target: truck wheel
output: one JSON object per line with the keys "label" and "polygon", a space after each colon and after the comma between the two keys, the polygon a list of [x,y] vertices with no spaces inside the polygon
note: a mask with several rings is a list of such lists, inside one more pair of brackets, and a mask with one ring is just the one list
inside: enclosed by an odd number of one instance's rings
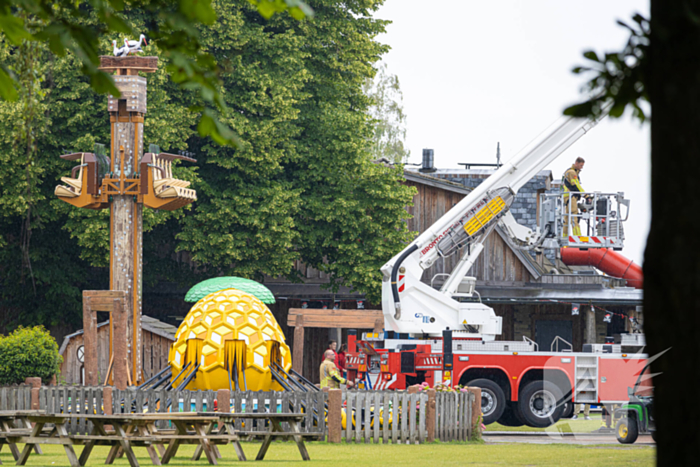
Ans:
{"label": "truck wheel", "polygon": [[522,420],[517,411],[517,402],[507,402],[506,407],[504,411],[502,416],[498,419],[498,423],[504,426],[511,427],[520,427],[525,424]]}
{"label": "truck wheel", "polygon": [[624,417],[617,422],[616,429],[616,435],[619,442],[625,444],[631,444],[635,442],[638,436],[638,429],[636,420],[632,418]]}
{"label": "truck wheel", "polygon": [[556,403],[563,397],[561,391],[557,386],[550,382],[538,380],[529,383],[520,391],[518,403],[519,412],[525,424],[532,427],[543,428],[547,427],[557,422],[561,417],[563,406]]}
{"label": "truck wheel", "polygon": [[572,418],[573,414],[574,414],[575,406],[572,402],[568,401],[563,404],[563,409],[561,417],[563,419],[568,419]]}
{"label": "truck wheel", "polygon": [[504,392],[498,384],[488,379],[477,379],[469,382],[467,386],[477,387],[481,388],[481,406],[484,426],[493,423],[500,419],[505,409],[506,400]]}

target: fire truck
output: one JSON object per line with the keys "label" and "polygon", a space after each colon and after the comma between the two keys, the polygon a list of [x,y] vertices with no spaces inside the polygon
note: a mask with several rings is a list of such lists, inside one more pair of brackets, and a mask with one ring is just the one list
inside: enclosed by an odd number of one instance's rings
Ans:
{"label": "fire truck", "polygon": [[[540,204],[540,218],[535,231],[516,222],[509,209],[519,189],[598,123],[599,119],[568,118],[560,121],[492,174],[441,218],[383,266],[382,301],[384,332],[358,335],[350,331],[346,361],[349,379],[369,389],[402,389],[420,383],[474,386],[481,388],[483,420],[485,424],[496,422],[510,426],[546,427],[557,421],[570,403],[622,403],[628,400],[627,388],[633,384],[646,362],[643,334],[623,334],[620,343],[586,344],[582,352],[573,352],[572,345],[557,336],[550,349],[539,349],[536,343],[526,337],[521,341],[495,340],[502,330],[502,318],[480,301],[475,290],[476,279],[466,275],[483,249],[484,240],[498,224],[519,249],[598,248],[621,249],[624,244],[623,223],[629,215],[629,202],[622,193],[581,193],[579,198],[565,194],[545,195]],[[439,289],[421,281],[422,273],[439,258],[460,254],[460,260]],[[576,218],[589,226],[585,235],[571,235]],[[580,203],[580,214],[572,214],[572,203]]]}

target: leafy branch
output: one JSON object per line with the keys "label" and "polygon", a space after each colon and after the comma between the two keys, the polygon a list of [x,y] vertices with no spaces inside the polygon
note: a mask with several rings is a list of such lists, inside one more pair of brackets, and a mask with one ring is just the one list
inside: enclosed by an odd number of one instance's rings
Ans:
{"label": "leafy branch", "polygon": [[[123,18],[122,13],[127,5],[131,8],[141,8],[155,15],[159,20],[147,25],[146,35],[157,42],[158,48],[169,61],[167,68],[172,80],[184,88],[197,91],[203,105],[192,107],[192,111],[201,113],[198,129],[201,136],[209,136],[218,144],[236,146],[238,142],[234,132],[221,119],[229,112],[221,93],[217,62],[212,55],[202,52],[197,26],[213,24],[218,19],[210,0],[54,0],[0,0],[0,31],[12,45],[18,46],[24,41],[45,42],[51,51],[59,57],[71,52],[81,61],[83,74],[89,78],[91,86],[97,93],[119,95],[110,75],[99,69],[99,42],[105,35],[117,33],[138,36],[137,32]],[[249,0],[263,17],[268,18],[279,12],[287,12],[297,20],[314,14],[311,8],[301,0]],[[0,63],[0,99],[13,101],[19,98],[17,78],[6,65]],[[42,27],[31,31],[29,23],[40,19]],[[95,13],[100,23],[91,25],[87,18]]]}
{"label": "leafy branch", "polygon": [[607,53],[600,58],[594,51],[586,51],[583,55],[589,62],[589,66],[577,66],[571,71],[576,74],[593,74],[592,78],[584,85],[582,91],[594,96],[584,102],[570,106],[563,111],[565,115],[581,117],[599,117],[604,108],[610,105],[609,115],[614,118],[621,117],[628,105],[633,107],[633,117],[643,123],[650,117],[643,107],[643,102],[649,102],[648,90],[645,85],[649,70],[649,51],[650,21],[637,13],[632,19],[635,24],[631,26],[621,21],[616,22],[629,31],[630,36],[624,48],[618,52]]}

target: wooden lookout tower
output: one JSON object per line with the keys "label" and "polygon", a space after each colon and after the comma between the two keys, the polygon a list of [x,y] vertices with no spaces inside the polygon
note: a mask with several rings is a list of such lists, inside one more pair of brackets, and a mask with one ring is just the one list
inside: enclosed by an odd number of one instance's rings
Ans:
{"label": "wooden lookout tower", "polygon": [[[122,96],[109,95],[108,110],[111,126],[111,142],[108,156],[98,144],[93,153],[77,153],[60,156],[64,159],[79,162],[72,170],[70,177],[62,177],[63,184],[56,187],[55,193],[60,199],[77,207],[91,209],[110,209],[110,291],[124,293],[84,292],[85,365],[85,385],[97,385],[97,347],[91,348],[92,330],[96,331],[95,311],[107,311],[125,316],[114,316],[110,323],[124,322],[124,326],[110,324],[110,357],[114,367],[114,384],[119,387],[137,383],[142,380],[142,349],[141,326],[142,294],[142,213],[144,205],[154,209],[175,210],[196,200],[196,192],[188,188],[189,182],[172,178],[172,162],[177,159],[194,162],[191,158],[175,154],[161,153],[157,146],[151,146],[153,151],[143,154],[144,119],[147,109],[147,79],[139,74],[156,72],[158,64],[158,57],[125,56],[121,57],[101,56],[99,69],[115,72],[114,81]],[[120,301],[114,307],[112,301]]]}

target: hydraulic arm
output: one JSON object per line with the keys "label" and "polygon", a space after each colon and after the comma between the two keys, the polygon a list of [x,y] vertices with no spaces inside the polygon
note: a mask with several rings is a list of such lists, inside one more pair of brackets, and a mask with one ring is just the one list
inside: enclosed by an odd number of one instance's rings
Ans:
{"label": "hydraulic arm", "polygon": [[[452,296],[483,248],[482,242],[503,216],[509,216],[506,225],[518,230],[518,226],[508,211],[519,189],[600,121],[575,118],[568,118],[560,121],[501,167],[402,251],[382,267],[383,279],[382,303],[386,327],[398,332],[438,335],[445,329],[457,330],[490,340],[501,332],[501,321],[490,308],[480,303],[459,303]],[[440,256],[447,257],[464,250],[466,246],[470,246],[470,254],[465,254],[439,291],[420,281],[423,271],[431,266]]]}

